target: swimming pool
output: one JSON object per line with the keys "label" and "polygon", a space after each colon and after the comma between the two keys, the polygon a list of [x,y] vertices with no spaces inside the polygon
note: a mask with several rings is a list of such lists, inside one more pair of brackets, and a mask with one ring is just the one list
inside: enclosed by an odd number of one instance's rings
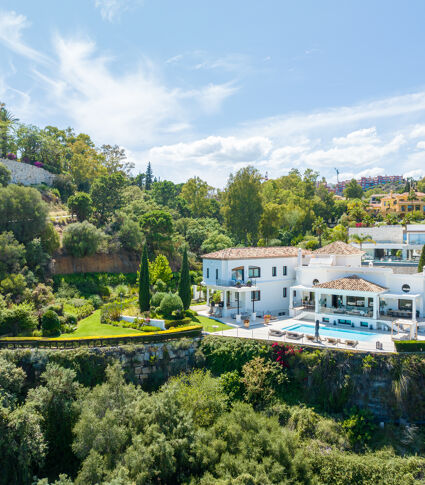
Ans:
{"label": "swimming pool", "polygon": [[[353,330],[330,327],[325,326],[321,325],[319,331],[319,336],[362,341],[370,341],[375,339],[379,336],[372,332],[368,332]],[[282,329],[284,330],[313,335],[315,335],[315,326],[306,324],[296,324],[289,327]]]}

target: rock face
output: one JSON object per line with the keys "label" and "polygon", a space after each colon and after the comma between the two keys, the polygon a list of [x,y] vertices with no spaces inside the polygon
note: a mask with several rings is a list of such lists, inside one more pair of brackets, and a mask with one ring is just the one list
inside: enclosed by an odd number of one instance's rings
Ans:
{"label": "rock face", "polygon": [[95,272],[124,273],[136,273],[139,268],[140,262],[140,257],[123,251],[111,254],[97,254],[92,256],[81,258],[75,258],[71,256],[58,254],[54,256],[53,273],[58,274],[88,273]]}
{"label": "rock face", "polygon": [[9,159],[0,159],[0,163],[4,164],[11,172],[11,183],[16,184],[21,184],[26,186],[42,184],[50,185],[51,186],[56,176],[53,174],[42,168],[20,162],[8,160]]}

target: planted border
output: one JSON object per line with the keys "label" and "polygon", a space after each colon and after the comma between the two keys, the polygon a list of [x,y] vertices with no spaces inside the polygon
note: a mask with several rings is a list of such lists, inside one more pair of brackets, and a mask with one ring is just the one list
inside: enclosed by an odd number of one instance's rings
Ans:
{"label": "planted border", "polygon": [[409,341],[394,341],[395,346],[397,351],[400,352],[425,352],[425,341],[420,341],[413,340]]}
{"label": "planted border", "polygon": [[110,336],[98,336],[74,338],[51,338],[29,337],[7,337],[0,339],[0,348],[21,348],[26,347],[43,348],[70,348],[84,346],[92,346],[115,345],[134,343],[154,343],[183,338],[192,338],[201,336],[202,330],[202,325],[194,325],[181,328],[177,328],[144,335],[125,334]]}

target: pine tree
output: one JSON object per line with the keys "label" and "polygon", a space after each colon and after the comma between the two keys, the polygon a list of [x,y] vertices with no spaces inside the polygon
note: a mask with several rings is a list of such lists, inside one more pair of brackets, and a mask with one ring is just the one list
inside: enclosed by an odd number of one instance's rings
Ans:
{"label": "pine tree", "polygon": [[423,271],[424,270],[425,262],[425,246],[424,244],[422,250],[418,265],[418,271],[419,273]]}
{"label": "pine tree", "polygon": [[187,249],[185,248],[183,255],[179,284],[179,295],[183,303],[183,306],[186,311],[189,307],[191,302],[191,285],[190,280],[189,267],[187,253]]}
{"label": "pine tree", "polygon": [[147,168],[145,176],[145,188],[146,190],[150,190],[152,186],[153,180],[153,174],[150,161],[148,163]]}
{"label": "pine tree", "polygon": [[145,244],[144,248],[140,267],[139,280],[139,305],[141,312],[150,310],[150,298],[149,275],[149,265],[148,263],[147,248]]}

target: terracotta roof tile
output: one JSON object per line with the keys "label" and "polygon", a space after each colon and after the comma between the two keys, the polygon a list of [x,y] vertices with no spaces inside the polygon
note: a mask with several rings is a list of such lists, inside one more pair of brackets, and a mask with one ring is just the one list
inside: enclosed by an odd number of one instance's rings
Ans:
{"label": "terracotta roof tile", "polygon": [[336,241],[321,248],[315,250],[312,254],[325,255],[333,255],[331,254],[340,255],[358,255],[363,254],[363,251],[342,241]]}
{"label": "terracotta roof tile", "polygon": [[356,275],[352,275],[327,282],[319,284],[314,285],[315,288],[322,288],[338,290],[346,290],[379,293],[388,289],[381,286],[366,280]]}
{"label": "terracotta roof tile", "polygon": [[[225,249],[202,255],[202,258],[207,259],[217,259],[221,260],[242,259],[269,258],[298,257],[298,247],[289,247],[277,246],[275,247],[252,247],[230,248]],[[311,251],[306,250],[302,250],[302,255],[311,254]]]}

